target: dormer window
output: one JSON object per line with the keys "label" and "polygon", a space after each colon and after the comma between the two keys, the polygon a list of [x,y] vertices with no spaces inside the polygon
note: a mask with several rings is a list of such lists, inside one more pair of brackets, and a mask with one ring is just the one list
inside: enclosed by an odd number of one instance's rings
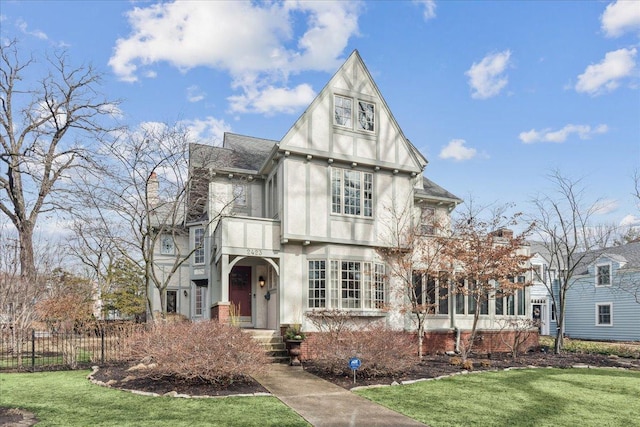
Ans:
{"label": "dormer window", "polygon": [[601,286],[611,286],[611,264],[602,264],[600,265],[596,265],[596,286],[600,287]]}

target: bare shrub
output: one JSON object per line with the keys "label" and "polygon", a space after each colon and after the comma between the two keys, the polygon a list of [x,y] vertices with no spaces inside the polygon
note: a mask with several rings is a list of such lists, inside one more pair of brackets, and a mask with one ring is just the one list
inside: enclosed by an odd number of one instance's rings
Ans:
{"label": "bare shrub", "polygon": [[347,363],[351,357],[358,357],[363,362],[358,372],[368,377],[391,376],[405,371],[418,361],[417,356],[413,353],[414,343],[410,334],[391,330],[380,326],[375,326],[365,330],[359,330],[345,329],[338,335],[327,332],[314,334],[315,342],[316,358],[314,362],[319,368],[336,375],[348,375],[352,372]]}
{"label": "bare shrub", "polygon": [[[502,341],[509,349],[513,359],[516,359],[518,355],[522,353],[526,344],[533,335],[537,333],[540,322],[537,320],[522,318],[510,318],[499,321],[501,329],[500,337]],[[506,331],[511,332],[507,334],[502,333]]]}
{"label": "bare shrub", "polygon": [[316,310],[306,313],[306,317],[310,320],[319,331],[329,334],[333,339],[337,339],[344,331],[348,331],[353,326],[354,316],[350,312],[337,309],[323,309],[321,310]]}
{"label": "bare shrub", "polygon": [[226,385],[246,379],[250,376],[264,372],[267,362],[266,352],[248,335],[244,333],[238,328],[213,322],[198,322],[196,323],[157,323],[149,330],[134,336],[131,351],[136,360],[152,360],[154,364],[152,368],[139,371],[140,375],[156,378],[169,376],[186,380],[202,380],[221,385]]}

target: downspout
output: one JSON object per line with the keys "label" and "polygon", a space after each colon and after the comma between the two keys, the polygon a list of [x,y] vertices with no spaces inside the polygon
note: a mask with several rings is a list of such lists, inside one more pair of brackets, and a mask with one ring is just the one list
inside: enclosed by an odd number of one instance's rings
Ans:
{"label": "downspout", "polygon": [[456,295],[452,292],[451,293],[452,287],[450,282],[449,284],[449,302],[450,324],[451,327],[455,333],[455,345],[454,349],[455,353],[460,353],[460,338],[461,334],[459,329],[456,325],[455,318],[455,299]]}

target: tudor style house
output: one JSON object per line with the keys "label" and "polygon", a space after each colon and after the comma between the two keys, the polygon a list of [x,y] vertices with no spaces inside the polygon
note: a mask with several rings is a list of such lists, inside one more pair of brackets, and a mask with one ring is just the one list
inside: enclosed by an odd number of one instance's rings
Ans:
{"label": "tudor style house", "polygon": [[[168,237],[157,251],[170,255],[174,244],[197,249],[167,292],[167,309],[194,319],[215,319],[227,322],[231,316],[244,327],[276,329],[288,324],[301,324],[308,331],[314,327],[305,316],[309,311],[323,309],[345,310],[363,322],[378,321],[398,330],[408,328],[410,316],[400,310],[402,295],[393,291],[394,284],[377,249],[389,244],[390,212],[412,211],[412,221],[422,221],[424,234],[438,233],[431,225],[435,217],[440,227],[449,227],[450,213],[462,200],[422,175],[428,162],[403,133],[358,53],[354,51],[281,140],[276,141],[226,133],[221,147],[196,144],[191,146],[190,173],[197,175],[190,191],[194,199],[203,200],[187,213],[188,242],[174,242]],[[473,316],[464,296],[450,298],[444,294],[438,296],[440,303],[433,316],[433,328],[450,331],[454,327],[470,327]],[[497,329],[495,315],[530,316],[528,289],[506,301],[504,311],[492,311],[482,315],[480,328]],[[159,297],[156,292],[152,299],[157,308]]]}
{"label": "tudor style house", "polygon": [[594,251],[579,255],[583,258],[578,265],[567,295],[564,333],[569,337],[592,340],[640,341],[640,241]]}

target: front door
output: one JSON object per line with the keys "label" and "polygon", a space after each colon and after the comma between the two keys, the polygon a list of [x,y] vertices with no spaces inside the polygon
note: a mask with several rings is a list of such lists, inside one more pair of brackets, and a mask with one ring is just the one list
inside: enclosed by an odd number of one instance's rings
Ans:
{"label": "front door", "polygon": [[234,266],[230,274],[229,287],[230,302],[239,307],[239,315],[242,317],[251,317],[251,303],[252,299],[251,278],[251,267],[241,266]]}

